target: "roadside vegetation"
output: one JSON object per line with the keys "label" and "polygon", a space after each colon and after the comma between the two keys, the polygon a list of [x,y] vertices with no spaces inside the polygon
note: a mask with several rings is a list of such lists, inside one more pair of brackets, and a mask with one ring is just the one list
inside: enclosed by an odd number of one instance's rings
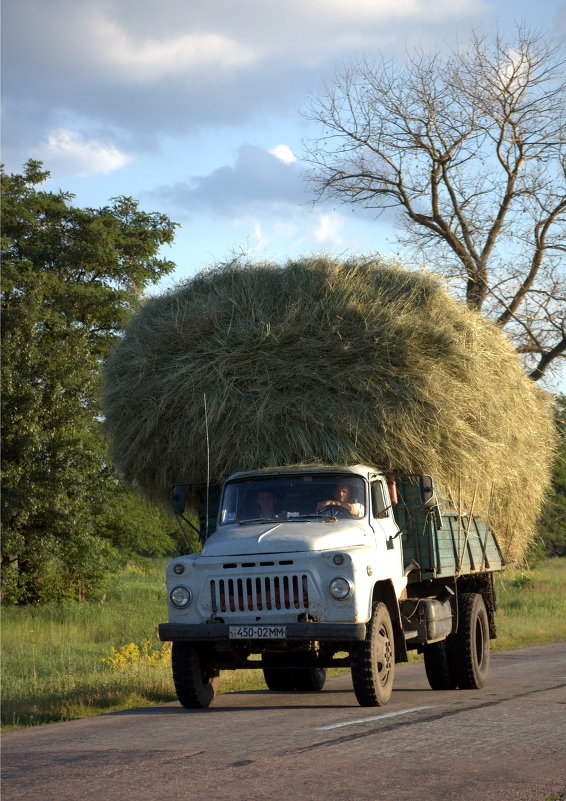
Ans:
{"label": "roadside vegetation", "polygon": [[[5,608],[3,614],[3,683],[2,724],[5,729],[73,719],[114,711],[176,700],[170,673],[169,646],[157,641],[157,624],[166,620],[166,598],[164,586],[164,560],[147,560],[131,565],[115,576],[98,600],[86,603],[68,602],[57,605],[33,605]],[[495,651],[566,640],[566,558],[544,559],[529,571],[509,570],[497,579],[499,604],[498,637],[491,645]],[[260,670],[221,673],[221,692],[266,688]]]}

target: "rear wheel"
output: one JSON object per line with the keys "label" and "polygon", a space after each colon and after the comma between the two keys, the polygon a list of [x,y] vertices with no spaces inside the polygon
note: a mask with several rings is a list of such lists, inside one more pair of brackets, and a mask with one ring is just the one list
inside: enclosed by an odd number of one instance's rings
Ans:
{"label": "rear wheel", "polygon": [[452,690],[456,689],[457,685],[450,656],[450,651],[447,641],[444,640],[439,642],[425,646],[423,650],[424,661],[426,673],[430,686],[434,690]]}
{"label": "rear wheel", "polygon": [[312,668],[305,668],[297,669],[296,688],[299,691],[309,691],[309,692],[322,690],[326,681],[326,668],[314,667]]}
{"label": "rear wheel", "polygon": [[204,650],[190,643],[179,641],[172,644],[172,663],[173,679],[177,696],[179,701],[183,707],[193,709],[210,707],[215,700],[219,678],[219,671],[214,669],[208,664]]}
{"label": "rear wheel", "polygon": [[395,657],[393,629],[389,612],[386,605],[380,601],[374,604],[372,617],[367,626],[366,640],[355,644],[351,652],[351,669],[354,691],[359,704],[363,706],[383,706],[389,701],[393,688]]}
{"label": "rear wheel", "polygon": [[263,671],[265,682],[269,690],[276,691],[293,691],[295,688],[295,678],[293,669],[277,668],[264,668]]}
{"label": "rear wheel", "polygon": [[458,631],[449,638],[448,645],[455,678],[457,685],[460,689],[479,689],[484,686],[488,675],[490,658],[489,619],[482,596],[474,593],[464,593],[458,596]]}
{"label": "rear wheel", "polygon": [[285,654],[273,655],[266,653],[263,657],[263,672],[265,681],[268,688],[273,691],[321,691],[326,681],[326,669],[315,667],[307,668],[287,667],[281,667],[285,659]]}

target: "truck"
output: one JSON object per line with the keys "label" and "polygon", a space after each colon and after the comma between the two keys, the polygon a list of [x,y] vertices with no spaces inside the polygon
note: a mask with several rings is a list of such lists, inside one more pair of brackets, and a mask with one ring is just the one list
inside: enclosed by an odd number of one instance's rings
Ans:
{"label": "truck", "polygon": [[[479,689],[485,684],[489,670],[490,640],[496,636],[494,574],[505,565],[495,533],[486,522],[435,483],[431,475],[387,474],[369,465],[309,465],[241,471],[230,475],[222,486],[179,484],[172,489],[172,505],[182,525],[198,527],[203,551],[175,557],[166,568],[169,621],[158,626],[160,640],[172,642],[172,674],[179,702],[186,708],[208,708],[215,702],[220,670],[261,669],[269,691],[322,691],[329,667],[349,667],[355,696],[360,706],[383,706],[391,698],[396,664],[406,662],[410,651],[422,652],[427,679],[432,690]],[[186,513],[188,507],[199,509],[197,526]]]}

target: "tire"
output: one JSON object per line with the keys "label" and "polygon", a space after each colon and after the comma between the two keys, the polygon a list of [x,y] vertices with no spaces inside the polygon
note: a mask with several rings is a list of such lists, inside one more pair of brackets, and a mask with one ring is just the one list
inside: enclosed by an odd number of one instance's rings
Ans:
{"label": "tire", "polygon": [[448,638],[448,646],[455,679],[458,687],[462,689],[479,689],[485,685],[489,670],[490,654],[489,621],[483,598],[479,594],[471,593],[463,593],[458,598],[458,631]]}
{"label": "tire", "polygon": [[326,683],[326,669],[315,667],[310,668],[280,667],[285,661],[286,654],[274,654],[266,653],[263,657],[263,672],[265,681],[268,688],[273,691],[321,691]]}
{"label": "tire", "polygon": [[214,702],[216,695],[220,672],[214,669],[207,664],[204,651],[191,643],[174,641],[172,645],[172,668],[174,685],[178,699],[182,706],[189,709],[202,709],[210,707]]}
{"label": "tire", "polygon": [[359,704],[364,707],[383,706],[389,701],[392,692],[394,677],[395,655],[393,629],[389,612],[386,605],[380,601],[374,604],[372,616],[367,626],[366,640],[355,644],[351,652],[351,669],[354,691]]}
{"label": "tire", "polygon": [[263,668],[264,680],[269,690],[278,692],[281,691],[295,691],[295,678],[293,669],[277,668]]}
{"label": "tire", "polygon": [[425,669],[430,686],[434,690],[452,690],[456,689],[457,685],[452,663],[449,645],[446,640],[425,646],[423,650]]}
{"label": "tire", "polygon": [[326,670],[323,668],[264,668],[263,671],[265,682],[268,688],[273,691],[291,692],[296,691],[307,691],[311,692],[323,690],[326,680]]}
{"label": "tire", "polygon": [[297,674],[296,681],[296,690],[301,691],[316,692],[322,690],[326,682],[327,672],[325,668],[317,667],[311,668],[303,668],[295,670]]}

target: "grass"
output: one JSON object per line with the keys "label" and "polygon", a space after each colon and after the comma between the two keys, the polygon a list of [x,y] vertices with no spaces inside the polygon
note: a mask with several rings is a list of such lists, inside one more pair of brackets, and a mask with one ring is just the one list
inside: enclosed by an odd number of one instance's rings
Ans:
{"label": "grass", "polygon": [[149,641],[154,651],[160,647],[155,633],[157,624],[167,619],[164,587],[164,563],[153,564],[144,569],[132,566],[113,578],[106,594],[98,602],[15,608],[6,608],[3,613],[3,690],[2,723],[6,726],[28,725],[83,717],[103,712],[170,700],[174,697],[168,664],[151,665],[140,659],[139,664],[112,668],[100,660],[111,656],[111,649],[133,642],[141,646]]}
{"label": "grass", "polygon": [[[86,717],[92,715],[175,700],[167,648],[156,639],[157,623],[167,620],[163,562],[150,562],[145,568],[131,566],[113,579],[101,601],[84,604],[72,603],[56,606],[5,608],[3,615],[3,682],[2,724],[5,729]],[[532,571],[509,570],[498,579],[498,638],[492,643],[494,650],[505,650],[566,639],[566,558],[543,561]],[[221,674],[220,692],[265,688],[261,671],[226,671]]]}
{"label": "grass", "polygon": [[499,609],[497,615],[497,639],[491,644],[494,651],[514,649],[534,645],[566,640],[566,558],[554,558],[542,561],[535,569],[528,571],[510,569],[501,574],[496,581],[496,590]]}

